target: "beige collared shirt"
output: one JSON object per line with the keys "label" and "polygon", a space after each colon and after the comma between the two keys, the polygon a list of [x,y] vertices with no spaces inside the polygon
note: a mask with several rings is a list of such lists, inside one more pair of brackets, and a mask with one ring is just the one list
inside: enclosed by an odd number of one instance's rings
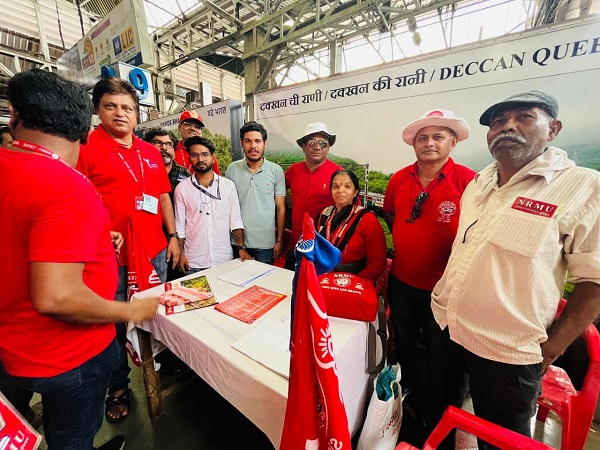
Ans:
{"label": "beige collared shirt", "polygon": [[542,362],[540,344],[547,339],[546,330],[553,322],[566,279],[574,283],[588,281],[600,283],[600,172],[576,167],[563,150],[551,147],[511,178],[508,183],[499,188],[496,162],[486,168],[467,186],[461,201],[461,215],[457,234],[446,270],[432,292],[432,309],[436,320],[442,329],[448,326],[452,340],[483,358],[518,365]]}

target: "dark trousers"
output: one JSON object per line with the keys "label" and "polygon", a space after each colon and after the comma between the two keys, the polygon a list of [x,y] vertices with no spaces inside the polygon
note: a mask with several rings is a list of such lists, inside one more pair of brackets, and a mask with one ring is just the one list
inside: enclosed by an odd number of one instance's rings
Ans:
{"label": "dark trousers", "polygon": [[56,376],[43,378],[13,377],[15,383],[25,389],[41,394],[44,411],[43,416],[43,424],[45,437],[49,450],[92,450],[94,437],[102,423],[103,417],[102,408],[109,377],[116,364],[118,351],[118,344],[113,340],[105,350],[78,367]]}
{"label": "dark trousers", "polygon": [[[447,406],[452,405],[460,407],[464,398],[464,384],[463,371],[465,367],[468,374],[468,384],[473,404],[475,415],[486,420],[531,438],[530,421],[535,412],[537,399],[541,391],[541,380],[542,376],[541,363],[526,365],[513,365],[490,360],[478,356],[450,340],[447,327],[441,331],[435,322],[430,327],[432,334],[432,348],[436,350],[430,354],[430,373],[429,388],[430,398],[427,424],[429,429],[433,429],[441,417]],[[439,449],[454,449],[454,433],[442,443]],[[478,439],[479,449],[495,449],[495,447]],[[434,324],[440,332],[433,336]]]}
{"label": "dark trousers", "polygon": [[[431,313],[428,318],[427,328],[429,337],[428,360],[427,409],[424,416],[429,434],[440,420],[444,412],[449,405],[461,408],[466,394],[466,381],[464,351],[462,347],[450,339],[448,329],[441,330]],[[443,450],[454,450],[456,430],[453,430],[437,449]]]}
{"label": "dark trousers", "polygon": [[[484,359],[472,353],[465,349],[464,352],[467,369],[469,373],[469,384],[475,415],[506,428],[531,438],[530,422],[536,410],[536,401],[541,392],[542,364],[538,363],[529,365],[512,365]],[[493,449],[497,448],[478,439],[479,449]]]}
{"label": "dark trousers", "polygon": [[2,392],[8,400],[22,416],[30,420],[31,412],[30,403],[34,393],[16,384],[9,374],[5,371],[4,367],[0,362],[0,392]]}
{"label": "dark trousers", "polygon": [[428,331],[428,317],[432,316],[431,307],[431,292],[413,287],[399,280],[390,273],[388,279],[388,296],[393,327],[396,358],[400,365],[402,372],[401,384],[404,391],[413,389],[418,385],[425,382],[426,378],[424,373],[420,374],[417,368],[416,360],[417,350],[417,341],[420,330],[423,329],[426,341],[427,351],[430,350]]}
{"label": "dark trousers", "polygon": [[[111,374],[108,391],[109,395],[113,393],[127,388],[130,380],[128,376],[131,370],[128,361],[128,354],[126,349],[127,337],[127,324],[123,322],[115,323],[119,351],[117,356],[118,362],[115,371]],[[128,283],[127,270],[127,266],[118,266],[118,285],[115,297],[115,301],[128,301],[127,294]],[[151,260],[152,264],[162,284],[166,281],[167,275],[166,248]]]}
{"label": "dark trousers", "polygon": [[293,271],[295,270],[295,265],[296,261],[293,249],[289,249],[286,253],[285,265],[285,269]]}

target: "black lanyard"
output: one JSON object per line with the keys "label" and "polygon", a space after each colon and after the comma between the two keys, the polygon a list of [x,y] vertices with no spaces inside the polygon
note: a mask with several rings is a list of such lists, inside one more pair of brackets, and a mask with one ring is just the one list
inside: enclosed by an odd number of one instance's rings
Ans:
{"label": "black lanyard", "polygon": [[[218,178],[216,179],[217,185],[217,194],[216,196],[210,192],[205,189],[197,183],[195,179],[195,175],[192,175],[192,182],[193,186],[197,189],[202,193],[203,193],[210,198],[217,200],[221,200],[220,189],[220,184]],[[214,179],[214,177],[212,182],[211,180],[211,186]]]}

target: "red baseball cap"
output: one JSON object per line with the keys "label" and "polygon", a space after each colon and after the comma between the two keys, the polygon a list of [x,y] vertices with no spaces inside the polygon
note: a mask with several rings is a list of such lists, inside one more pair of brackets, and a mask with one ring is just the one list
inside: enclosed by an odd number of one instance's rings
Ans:
{"label": "red baseball cap", "polygon": [[180,119],[180,123],[182,123],[186,121],[194,121],[198,123],[201,127],[205,127],[205,126],[200,116],[197,112],[192,110],[193,111],[185,111],[181,114]]}

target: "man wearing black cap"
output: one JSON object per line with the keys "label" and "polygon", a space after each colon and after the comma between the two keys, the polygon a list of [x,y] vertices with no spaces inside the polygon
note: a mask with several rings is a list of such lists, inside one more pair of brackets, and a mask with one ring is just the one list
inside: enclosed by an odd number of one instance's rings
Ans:
{"label": "man wearing black cap", "polygon": [[292,232],[286,257],[285,269],[294,270],[295,264],[294,249],[302,231],[302,222],[305,210],[312,217],[316,216],[319,211],[325,207],[333,204],[329,185],[332,173],[343,168],[328,159],[329,151],[336,141],[336,135],[329,132],[326,124],[319,122],[307,124],[302,136],[295,141],[301,147],[305,155],[305,161],[301,161],[291,165],[285,173],[286,187],[290,190],[292,206],[291,219]]}
{"label": "man wearing black cap", "polygon": [[[447,327],[456,350],[454,362],[448,365],[448,374],[466,365],[475,414],[509,429],[530,436],[530,420],[534,413],[543,372],[600,313],[600,174],[593,170],[576,167],[563,150],[548,145],[560,132],[562,124],[558,118],[558,102],[550,95],[537,91],[529,91],[511,97],[488,108],[480,118],[480,124],[490,127],[487,136],[489,150],[496,161],[478,174],[463,194],[458,231],[444,275],[434,288],[432,295],[432,310],[441,330]],[[560,318],[554,321],[566,280],[576,285]]]}

